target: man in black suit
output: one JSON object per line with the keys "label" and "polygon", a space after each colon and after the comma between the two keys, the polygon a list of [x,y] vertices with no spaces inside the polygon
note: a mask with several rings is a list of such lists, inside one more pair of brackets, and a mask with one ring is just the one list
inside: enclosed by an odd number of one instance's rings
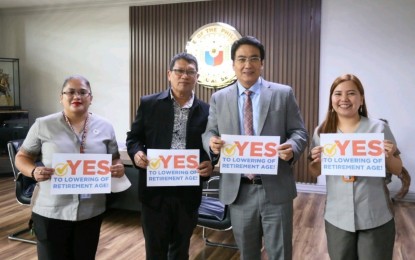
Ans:
{"label": "man in black suit", "polygon": [[[139,170],[139,197],[142,203],[141,221],[146,244],[146,259],[189,259],[188,253],[191,235],[197,223],[199,205],[201,201],[202,189],[201,182],[209,177],[213,168],[208,156],[203,148],[201,136],[206,127],[209,110],[209,105],[202,101],[197,99],[193,90],[196,85],[198,76],[198,64],[195,57],[186,53],[181,53],[173,57],[168,73],[168,79],[171,86],[165,91],[151,95],[142,97],[140,103],[135,120],[132,124],[131,129],[127,134],[127,147],[129,156]],[[198,169],[201,181],[198,186],[147,187],[147,167],[149,163],[146,154],[148,149],[198,149],[200,153],[200,163]]]}

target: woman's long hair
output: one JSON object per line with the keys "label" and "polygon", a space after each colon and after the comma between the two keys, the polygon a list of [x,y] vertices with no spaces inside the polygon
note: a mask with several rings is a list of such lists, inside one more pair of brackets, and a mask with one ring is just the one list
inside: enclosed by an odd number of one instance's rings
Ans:
{"label": "woman's long hair", "polygon": [[368,117],[368,114],[364,96],[364,90],[363,86],[361,82],[355,75],[351,74],[345,74],[335,79],[330,89],[329,102],[327,113],[325,119],[321,125],[318,129],[318,134],[323,133],[336,133],[338,125],[338,117],[337,112],[333,109],[332,100],[332,96],[335,89],[338,85],[346,81],[352,81],[356,85],[358,90],[363,98],[363,103],[358,112],[360,116]]}

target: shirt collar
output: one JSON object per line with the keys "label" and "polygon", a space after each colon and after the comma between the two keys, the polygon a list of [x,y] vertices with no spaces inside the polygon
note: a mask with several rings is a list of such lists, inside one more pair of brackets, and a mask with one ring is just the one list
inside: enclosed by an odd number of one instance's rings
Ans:
{"label": "shirt collar", "polygon": [[[193,104],[194,100],[194,91],[192,91],[191,97],[189,99],[184,105],[184,106],[180,108],[191,108]],[[175,99],[171,89],[170,90],[170,95],[171,99],[177,103],[178,103]]]}
{"label": "shirt collar", "polygon": [[[262,79],[263,78],[259,77],[256,83],[249,88],[247,89],[249,90],[253,92],[255,93],[253,94],[258,94],[260,90],[260,88],[262,84]],[[239,81],[237,81],[237,84],[239,96],[243,94],[245,90],[247,90],[246,88],[241,85]]]}

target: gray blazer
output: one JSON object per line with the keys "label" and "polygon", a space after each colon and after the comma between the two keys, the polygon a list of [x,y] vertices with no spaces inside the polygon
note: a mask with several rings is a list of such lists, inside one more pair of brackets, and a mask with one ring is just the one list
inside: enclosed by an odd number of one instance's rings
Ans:
{"label": "gray blazer", "polygon": [[[260,100],[260,115],[258,124],[258,132],[262,136],[281,136],[281,144],[287,142],[292,144],[294,158],[288,162],[279,159],[278,175],[262,175],[262,179],[267,198],[273,203],[283,203],[295,198],[297,194],[295,182],[292,172],[292,166],[298,159],[307,146],[308,136],[300,111],[295,99],[292,89],[288,86],[262,80],[262,86]],[[238,92],[237,83],[232,85],[213,94],[211,98],[208,122],[206,130],[202,136],[204,148],[209,153],[209,141],[212,136],[220,136],[221,134],[240,135],[240,128],[238,112]],[[222,174],[220,182],[220,200],[225,204],[230,204],[234,202],[237,197],[240,184],[241,174]]]}

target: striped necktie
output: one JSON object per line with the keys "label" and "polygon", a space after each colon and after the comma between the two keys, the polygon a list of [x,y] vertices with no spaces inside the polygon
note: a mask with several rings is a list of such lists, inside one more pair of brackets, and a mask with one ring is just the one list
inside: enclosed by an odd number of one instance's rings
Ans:
{"label": "striped necktie", "polygon": [[[245,135],[254,135],[253,124],[253,117],[252,102],[251,97],[252,91],[248,90],[243,91],[246,95],[243,112],[244,116],[243,121],[244,119],[244,127]],[[252,180],[255,176],[254,174],[244,174],[244,176]]]}

